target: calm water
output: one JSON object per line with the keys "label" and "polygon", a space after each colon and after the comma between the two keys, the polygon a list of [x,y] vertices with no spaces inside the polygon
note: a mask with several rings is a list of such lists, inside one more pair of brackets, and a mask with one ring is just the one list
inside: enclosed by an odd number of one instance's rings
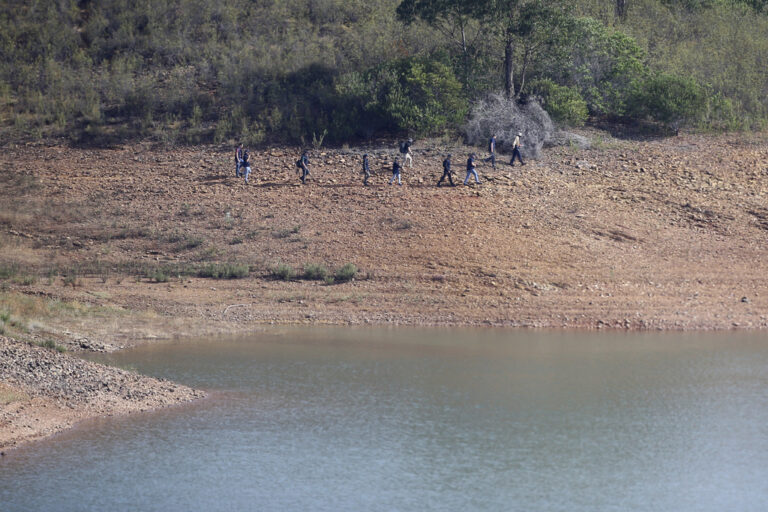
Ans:
{"label": "calm water", "polygon": [[212,397],[197,404],[149,414],[91,422],[55,438],[14,452],[0,461],[0,511],[380,511],[765,511],[768,507],[768,338],[762,334],[598,334],[473,330],[290,330],[249,338],[159,344],[107,357],[105,361],[212,391]]}

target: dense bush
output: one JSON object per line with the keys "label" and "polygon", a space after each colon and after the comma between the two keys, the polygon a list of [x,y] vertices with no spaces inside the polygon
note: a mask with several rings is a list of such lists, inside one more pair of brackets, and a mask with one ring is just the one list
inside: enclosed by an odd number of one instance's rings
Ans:
{"label": "dense bush", "polygon": [[676,130],[682,125],[696,121],[702,118],[706,110],[707,102],[704,89],[694,80],[665,73],[657,73],[648,78],[639,89],[630,107],[631,112],[637,117],[647,117],[665,124]]}
{"label": "dense bush", "polygon": [[538,96],[542,98],[544,109],[549,113],[553,120],[557,121],[566,125],[577,126],[583,125],[587,119],[588,113],[587,103],[575,88],[558,85],[549,79],[542,79],[532,83],[530,86],[532,91]]}

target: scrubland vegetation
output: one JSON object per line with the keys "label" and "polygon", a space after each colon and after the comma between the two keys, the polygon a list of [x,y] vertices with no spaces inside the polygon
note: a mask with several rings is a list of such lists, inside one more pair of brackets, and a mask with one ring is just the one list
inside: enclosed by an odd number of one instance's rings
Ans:
{"label": "scrubland vegetation", "polygon": [[471,2],[447,0],[289,0],[281,2],[178,0],[56,0],[36,1],[4,0],[0,15],[0,133],[5,140],[65,137],[78,144],[104,144],[128,138],[148,138],[167,143],[205,143],[241,139],[250,144],[275,142],[340,143],[382,135],[435,135],[459,132],[472,103],[491,92],[539,96],[555,121],[579,125],[590,120],[648,120],[673,129],[685,124],[702,129],[735,130],[764,128],[768,114],[768,11],[765,0],[574,0],[565,3],[540,0],[486,0]]}

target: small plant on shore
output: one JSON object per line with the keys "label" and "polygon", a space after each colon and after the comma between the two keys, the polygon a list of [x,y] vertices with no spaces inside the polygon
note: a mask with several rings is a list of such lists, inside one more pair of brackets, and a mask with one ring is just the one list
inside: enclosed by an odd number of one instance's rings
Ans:
{"label": "small plant on shore", "polygon": [[12,278],[16,276],[18,272],[18,266],[14,264],[0,264],[0,279],[7,279]]}
{"label": "small plant on shore", "polygon": [[163,283],[168,282],[170,278],[169,273],[165,269],[155,268],[156,269],[151,269],[146,272],[146,277],[150,280],[159,283]]}
{"label": "small plant on shore", "polygon": [[228,263],[222,264],[209,264],[202,267],[197,271],[197,276],[202,278],[225,279],[234,279],[248,277],[250,270],[250,266],[246,264]]}
{"label": "small plant on shore", "polygon": [[321,264],[309,263],[304,266],[304,270],[302,278],[308,280],[319,280],[324,281],[330,274],[329,270],[325,266]]}
{"label": "small plant on shore", "polygon": [[67,349],[65,346],[57,344],[56,342],[50,339],[48,339],[42,342],[36,343],[37,345],[51,350],[55,350],[59,352],[59,353],[63,353],[67,351]]}
{"label": "small plant on shore", "polygon": [[293,280],[296,274],[294,269],[291,266],[281,263],[270,269],[270,274],[273,278],[285,281]]}
{"label": "small plant on shore", "polygon": [[334,278],[336,282],[346,282],[354,279],[358,273],[358,269],[353,263],[348,263],[335,271]]}
{"label": "small plant on shore", "polygon": [[312,144],[314,149],[317,150],[321,148],[323,144],[323,142],[328,132],[327,128],[326,130],[325,128],[318,138],[315,132],[313,132],[313,137]]}
{"label": "small plant on shore", "polygon": [[26,274],[21,275],[17,275],[12,279],[13,283],[20,285],[26,286],[31,285],[37,282],[37,278],[38,277]]}

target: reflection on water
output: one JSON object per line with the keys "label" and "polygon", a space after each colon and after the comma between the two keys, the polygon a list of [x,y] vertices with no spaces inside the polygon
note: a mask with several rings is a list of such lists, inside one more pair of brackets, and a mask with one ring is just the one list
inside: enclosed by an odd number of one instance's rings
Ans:
{"label": "reflection on water", "polygon": [[480,330],[288,329],[250,338],[176,342],[149,346],[103,358],[108,362],[213,391],[213,397],[195,405],[129,417],[90,422],[73,431],[16,452],[0,461],[0,510],[148,510],[177,511],[244,510],[415,510],[456,511],[479,510],[617,511],[636,510],[763,511],[768,500],[768,342],[762,334],[597,334]]}

